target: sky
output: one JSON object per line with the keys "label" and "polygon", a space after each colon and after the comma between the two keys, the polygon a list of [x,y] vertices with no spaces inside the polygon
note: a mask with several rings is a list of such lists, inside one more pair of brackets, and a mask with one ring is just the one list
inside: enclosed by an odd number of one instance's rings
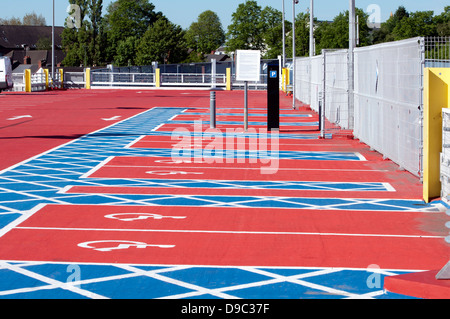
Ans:
{"label": "sky", "polygon": [[[173,22],[186,29],[197,20],[199,14],[207,10],[211,10],[217,13],[225,30],[231,22],[232,15],[236,10],[239,4],[245,2],[245,0],[228,0],[224,1],[216,0],[148,0],[153,3],[156,11],[160,11]],[[402,5],[410,12],[431,10],[438,14],[442,13],[445,6],[449,5],[448,0],[356,0],[356,6],[367,12],[371,5],[376,5],[379,10],[380,22],[384,22],[389,16],[391,12],[395,12],[398,7]],[[25,14],[33,12],[44,16],[48,25],[52,25],[53,0],[0,0],[0,18],[23,17]],[[320,20],[332,20],[335,16],[349,8],[349,0],[314,0],[314,15]],[[63,26],[65,20],[68,16],[66,10],[69,3],[68,0],[55,0],[55,25],[59,26]],[[270,6],[281,11],[283,0],[257,0],[260,7]],[[293,0],[284,0],[286,16],[286,20],[292,21],[293,5]],[[305,12],[310,5],[310,0],[300,0],[300,3],[295,7],[296,13]],[[104,11],[108,5],[114,0],[104,0]],[[375,11],[369,11],[372,13],[376,16]]]}

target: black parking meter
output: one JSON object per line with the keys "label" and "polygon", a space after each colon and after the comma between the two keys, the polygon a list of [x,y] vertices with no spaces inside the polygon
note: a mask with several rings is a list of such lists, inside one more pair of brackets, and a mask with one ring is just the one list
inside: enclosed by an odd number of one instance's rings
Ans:
{"label": "black parking meter", "polygon": [[280,111],[279,88],[279,80],[280,76],[279,71],[279,65],[277,61],[272,63],[268,64],[268,69],[267,92],[267,131],[279,130],[280,126]]}

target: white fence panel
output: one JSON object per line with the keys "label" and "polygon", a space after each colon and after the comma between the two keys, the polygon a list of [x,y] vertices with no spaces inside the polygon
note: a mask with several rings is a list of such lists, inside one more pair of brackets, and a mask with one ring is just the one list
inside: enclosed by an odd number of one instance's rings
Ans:
{"label": "white fence panel", "polygon": [[422,126],[422,115],[423,45],[420,38],[406,40],[355,49],[355,122],[354,135],[359,139],[415,175],[421,175]]}
{"label": "white fence panel", "polygon": [[339,50],[330,52],[326,51],[324,52],[326,65],[325,76],[325,95],[326,93],[325,114],[326,118],[331,122],[336,124],[345,129],[349,129],[349,115],[348,104],[349,100],[348,87],[348,50]]}

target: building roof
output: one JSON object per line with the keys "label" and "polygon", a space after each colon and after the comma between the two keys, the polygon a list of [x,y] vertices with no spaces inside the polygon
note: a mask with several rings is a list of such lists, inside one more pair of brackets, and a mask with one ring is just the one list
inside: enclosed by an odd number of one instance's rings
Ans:
{"label": "building roof", "polygon": [[24,65],[24,64],[19,66],[13,70],[13,74],[23,74],[26,69],[30,69],[32,74],[36,73],[40,68],[38,65]]}
{"label": "building roof", "polygon": [[205,61],[207,62],[211,62],[212,59],[216,59],[217,62],[226,62],[231,61],[231,59],[228,55],[224,54],[208,54],[210,55],[206,55],[206,57]]}
{"label": "building roof", "polygon": [[[52,26],[28,26],[6,25],[0,25],[0,47],[11,49],[17,49],[21,48],[25,45],[32,49],[36,49],[36,44],[40,39],[47,38],[52,39]],[[61,37],[64,27],[55,27],[55,47],[61,47],[62,38]]]}
{"label": "building roof", "polygon": [[[11,50],[10,52],[4,55],[10,58],[13,64],[13,70],[19,65],[24,63],[25,57],[29,57],[29,61],[26,63],[36,65],[40,65],[44,67],[51,67],[52,61],[52,51],[48,50]],[[57,66],[65,59],[65,55],[64,51],[60,50],[55,50],[55,66]]]}

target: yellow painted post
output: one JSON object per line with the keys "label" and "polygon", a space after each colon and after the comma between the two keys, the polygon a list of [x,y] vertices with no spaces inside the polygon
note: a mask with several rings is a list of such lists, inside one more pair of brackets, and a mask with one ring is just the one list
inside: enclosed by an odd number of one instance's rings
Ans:
{"label": "yellow painted post", "polygon": [[231,70],[232,69],[228,68],[226,70],[226,89],[227,91],[231,91],[232,87],[231,84]]}
{"label": "yellow painted post", "polygon": [[287,84],[286,79],[287,79],[286,76],[286,68],[283,68],[282,71],[282,91],[286,93]]}
{"label": "yellow painted post", "polygon": [[424,134],[423,183],[423,198],[427,203],[436,198],[440,197],[441,193],[440,168],[440,155],[442,151],[442,109],[450,107],[449,95],[450,79],[450,69],[446,68],[425,68],[424,81]]}
{"label": "yellow painted post", "polygon": [[286,75],[285,77],[286,89],[286,93],[288,93],[288,85],[290,85],[290,70],[289,68],[285,68]]}
{"label": "yellow painted post", "polygon": [[25,80],[25,92],[32,92],[31,81],[31,71],[30,69],[26,69],[24,74]]}
{"label": "yellow painted post", "polygon": [[86,68],[85,71],[85,88],[89,90],[90,88],[91,90],[91,70],[90,68]]}
{"label": "yellow painted post", "polygon": [[48,69],[44,69],[45,78],[45,82],[46,90],[50,89],[49,88],[49,71]]}
{"label": "yellow painted post", "polygon": [[160,70],[158,67],[155,71],[155,85],[158,89],[161,85],[160,72]]}
{"label": "yellow painted post", "polygon": [[64,87],[64,74],[63,69],[59,69],[60,77],[60,88],[63,89]]}

